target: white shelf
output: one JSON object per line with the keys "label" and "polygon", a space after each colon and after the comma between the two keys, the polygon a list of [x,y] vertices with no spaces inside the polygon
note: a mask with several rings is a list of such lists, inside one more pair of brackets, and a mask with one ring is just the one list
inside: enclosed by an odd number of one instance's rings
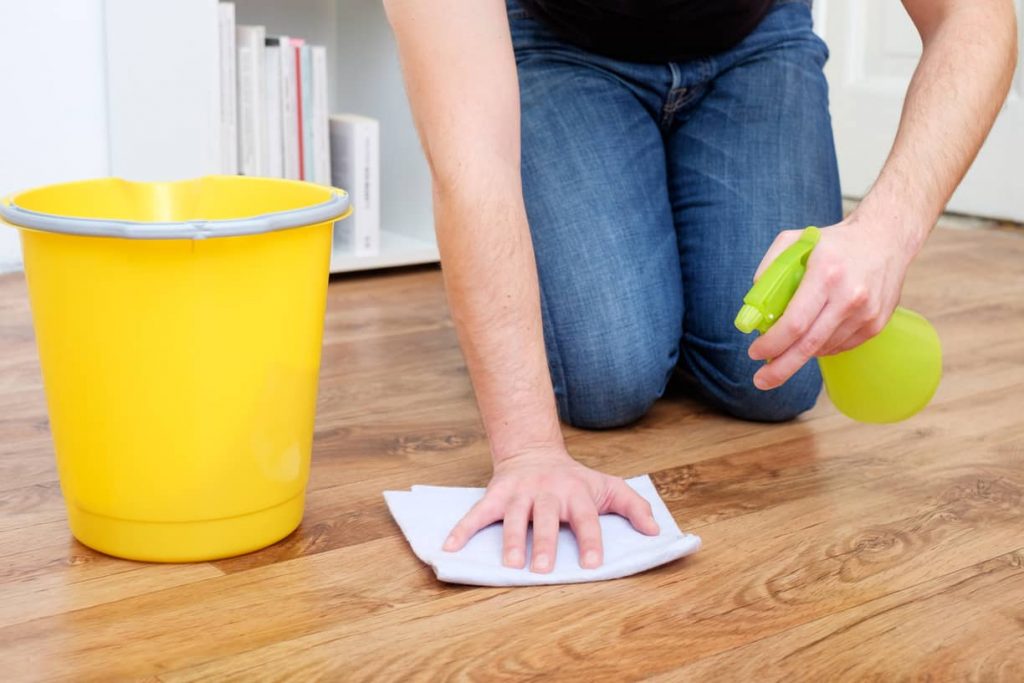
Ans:
{"label": "white shelf", "polygon": [[329,104],[331,113],[352,112],[370,116],[380,120],[380,155],[381,249],[379,256],[362,258],[334,253],[331,264],[331,273],[347,272],[437,262],[438,252],[434,235],[430,173],[421,149],[405,93],[396,45],[381,0],[235,0],[237,23],[265,25],[269,33],[305,38],[308,43],[321,44],[327,48]]}
{"label": "white shelf", "polygon": [[377,256],[356,257],[350,254],[336,252],[332,255],[330,273],[338,273],[432,263],[439,262],[438,249],[433,239],[422,239],[382,229],[381,235],[380,252]]}

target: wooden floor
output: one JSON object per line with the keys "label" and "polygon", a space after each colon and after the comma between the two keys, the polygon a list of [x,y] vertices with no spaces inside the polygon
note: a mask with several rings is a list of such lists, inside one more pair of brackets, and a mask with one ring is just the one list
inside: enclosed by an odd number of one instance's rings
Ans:
{"label": "wooden floor", "polygon": [[931,407],[905,424],[866,427],[839,416],[825,398],[800,421],[774,426],[745,423],[714,414],[685,396],[670,396],[633,428],[597,433],[567,430],[569,449],[585,463],[623,476],[650,472],[681,527],[703,536],[704,550],[690,558],[632,578],[598,584],[508,589],[443,586],[413,556],[386,510],[381,491],[415,484],[484,485],[489,471],[487,449],[444,300],[437,269],[344,279],[331,284],[312,477],[305,521],[295,534],[263,552],[208,564],[165,566],[131,563],[95,553],[70,539],[56,477],[24,285],[18,275],[0,279],[0,676],[1,680],[158,678],[165,681],[281,679],[514,679],[804,680],[923,679],[1024,680],[1024,237],[1006,232],[938,230],[910,275],[903,303],[931,317],[945,342],[947,375]]}

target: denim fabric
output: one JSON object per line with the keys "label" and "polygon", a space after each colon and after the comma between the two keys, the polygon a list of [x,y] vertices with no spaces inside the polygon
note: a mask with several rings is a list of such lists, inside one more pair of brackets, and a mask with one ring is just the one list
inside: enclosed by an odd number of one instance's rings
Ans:
{"label": "denim fabric", "polygon": [[817,364],[811,362],[782,387],[764,393],[753,386],[752,377],[759,365],[746,356],[750,340],[731,324],[758,264],[780,229],[836,223],[841,217],[841,200],[823,68],[828,48],[813,32],[809,0],[779,0],[755,31],[730,51],[683,63],[645,64],[621,61],[590,53],[565,42],[508,0],[521,96],[522,170],[524,195],[540,278],[545,342],[560,416],[568,423],[585,428],[606,428],[630,423],[648,411],[676,370],[712,405],[742,419],[785,421],[812,407],[822,386]]}

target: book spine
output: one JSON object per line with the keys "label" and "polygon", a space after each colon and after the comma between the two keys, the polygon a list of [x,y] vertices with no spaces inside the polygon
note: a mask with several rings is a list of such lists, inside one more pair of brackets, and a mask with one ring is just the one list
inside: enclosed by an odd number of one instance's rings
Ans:
{"label": "book spine", "polygon": [[264,141],[266,136],[264,97],[264,51],[265,29],[261,26],[238,26],[236,32],[238,55],[238,105],[240,172],[245,175],[257,176],[264,175],[266,153]]}
{"label": "book spine", "polygon": [[313,102],[312,117],[313,169],[313,182],[329,186],[331,173],[330,158],[328,96],[328,87],[326,49],[322,46],[312,46],[311,50],[312,82],[312,96]]}
{"label": "book spine", "polygon": [[221,157],[220,172],[229,175],[237,174],[239,170],[238,153],[238,136],[236,66],[237,54],[236,50],[235,7],[233,3],[223,2],[218,5],[219,32],[220,134]]}
{"label": "book spine", "polygon": [[360,257],[377,255],[380,249],[379,144],[379,123],[372,119],[347,115],[330,116],[331,157],[332,163],[332,184],[349,192],[353,207],[353,217],[336,224],[335,239],[337,251],[347,252]]}
{"label": "book spine", "polygon": [[310,46],[303,45],[299,47],[300,55],[302,130],[303,158],[303,177],[305,181],[316,182],[315,157],[313,134],[313,84]]}
{"label": "book spine", "polygon": [[301,58],[302,52],[301,47],[304,42],[300,39],[293,39],[292,43],[294,55],[296,103],[296,142],[298,155],[298,179],[302,180],[306,179],[305,170],[305,158],[306,154],[304,117],[303,96],[303,78],[301,66]]}
{"label": "book spine", "polygon": [[356,123],[354,127],[357,132],[355,137],[356,151],[356,190],[359,195],[358,203],[362,210],[362,220],[356,222],[355,249],[356,256],[373,256],[379,254],[380,230],[380,210],[379,187],[380,172],[379,163],[379,125],[377,121],[363,120]]}
{"label": "book spine", "polygon": [[355,246],[356,222],[362,218],[362,208],[360,204],[360,194],[356,189],[354,133],[352,122],[341,115],[330,119],[329,125],[332,165],[332,186],[348,191],[353,211],[348,219],[334,223],[334,253],[355,254]]}
{"label": "book spine", "polygon": [[239,42],[238,46],[237,75],[238,85],[237,94],[238,116],[238,138],[239,172],[244,175],[258,175],[258,150],[254,138],[257,125],[254,119],[255,115],[255,108],[253,86],[251,74],[254,70],[252,53],[248,45]]}
{"label": "book spine", "polygon": [[268,37],[265,52],[265,92],[266,134],[265,140],[267,152],[267,165],[265,172],[267,176],[279,178],[283,177],[283,122],[282,117],[281,62],[280,53],[282,49],[276,40],[272,43]]}
{"label": "book spine", "polygon": [[281,91],[282,147],[283,163],[283,177],[291,179],[299,179],[298,166],[298,154],[295,70],[294,50],[291,46],[291,40],[282,36],[280,53]]}

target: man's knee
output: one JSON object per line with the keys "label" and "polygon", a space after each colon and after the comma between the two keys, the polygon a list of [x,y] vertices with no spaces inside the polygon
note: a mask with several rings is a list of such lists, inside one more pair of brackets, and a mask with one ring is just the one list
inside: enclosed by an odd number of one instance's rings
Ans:
{"label": "man's knee", "polygon": [[762,422],[782,422],[790,420],[814,407],[823,384],[817,362],[811,361],[780,387],[766,391],[756,388],[753,383],[753,375],[762,364],[748,359],[745,347],[737,347],[734,352],[727,354],[716,354],[712,361],[702,358],[695,362],[690,357],[690,368],[704,392],[713,403],[732,416],[746,420]]}
{"label": "man's knee", "polygon": [[791,420],[814,407],[821,388],[820,375],[817,375],[817,364],[812,362],[813,373],[809,372],[802,376],[795,376],[782,386],[765,392],[753,386],[752,379],[747,379],[747,386],[737,387],[725,407],[732,415],[741,419],[763,422],[781,422]]}
{"label": "man's knee", "polygon": [[556,398],[561,419],[572,426],[585,429],[607,429],[627,425],[641,418],[663,393],[675,359],[635,358],[598,358],[582,359],[577,355],[574,363],[563,369],[562,376],[556,379]]}

